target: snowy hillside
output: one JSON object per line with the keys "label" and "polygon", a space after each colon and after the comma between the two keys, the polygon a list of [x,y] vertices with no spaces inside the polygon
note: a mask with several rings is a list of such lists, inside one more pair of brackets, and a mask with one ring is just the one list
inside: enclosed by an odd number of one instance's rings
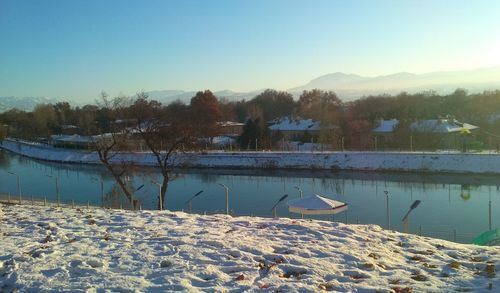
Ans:
{"label": "snowy hillside", "polygon": [[466,245],[384,230],[374,225],[350,225],[321,221],[235,217],[223,215],[202,216],[170,211],[131,211],[37,207],[0,204],[0,218],[2,238],[0,245],[0,291],[42,292],[51,291],[91,292],[108,290],[114,292],[188,291],[233,292],[315,292],[319,291],[362,292],[408,292],[468,290],[476,292],[500,289],[500,279],[497,272],[500,268],[500,248]]}

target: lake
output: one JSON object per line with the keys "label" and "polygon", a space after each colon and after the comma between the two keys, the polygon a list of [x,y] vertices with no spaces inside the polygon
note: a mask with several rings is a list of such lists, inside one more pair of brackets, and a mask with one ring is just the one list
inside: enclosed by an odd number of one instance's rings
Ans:
{"label": "lake", "polygon": [[[494,229],[500,225],[500,177],[493,175],[392,173],[378,172],[289,171],[191,169],[179,170],[169,187],[166,199],[166,209],[188,211],[187,200],[199,191],[204,191],[192,201],[192,213],[225,213],[225,191],[219,184],[229,186],[229,205],[232,214],[272,217],[271,206],[286,193],[289,199],[299,198],[299,191],[294,187],[300,187],[305,197],[316,193],[349,204],[349,211],[333,216],[316,216],[312,218],[352,223],[387,225],[386,190],[389,197],[390,223],[391,229],[403,231],[401,219],[415,200],[421,200],[421,204],[410,214],[410,229],[412,233],[466,243],[481,233],[488,230],[490,225]],[[57,202],[56,179],[61,203],[87,204],[118,208],[130,208],[130,205],[120,193],[112,178],[102,166],[60,164],[33,160],[0,150],[0,194],[17,197],[17,187],[16,176],[7,172],[19,174],[22,197]],[[135,198],[139,200],[143,209],[154,209],[157,205],[158,186],[152,181],[159,181],[159,172],[153,168],[142,168],[134,171],[129,182]],[[278,216],[300,218],[300,215],[290,214],[282,202],[277,209]],[[104,189],[101,194],[101,181]]]}

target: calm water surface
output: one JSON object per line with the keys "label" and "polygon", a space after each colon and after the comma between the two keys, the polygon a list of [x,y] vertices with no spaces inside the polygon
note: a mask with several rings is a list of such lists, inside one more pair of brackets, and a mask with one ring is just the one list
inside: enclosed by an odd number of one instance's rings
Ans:
{"label": "calm water surface", "polygon": [[[500,228],[500,176],[482,175],[458,175],[357,172],[305,171],[205,170],[182,170],[169,187],[165,206],[171,210],[187,210],[186,200],[202,189],[203,193],[192,201],[192,213],[225,213],[225,193],[219,183],[224,184],[230,188],[229,203],[232,214],[271,217],[270,209],[281,196],[288,194],[290,198],[297,198],[299,193],[295,186],[300,186],[305,196],[317,193],[349,204],[349,210],[345,213],[317,218],[352,223],[373,223],[385,227],[387,223],[386,198],[384,191],[389,193],[390,223],[392,229],[403,231],[401,219],[415,199],[421,200],[420,206],[412,212],[410,218],[411,232],[451,240],[455,239],[460,242],[468,242],[476,236],[490,228],[490,215],[492,229]],[[57,201],[55,178],[58,177],[60,200],[69,204],[72,200],[76,203],[117,207],[130,205],[121,194],[109,174],[100,166],[86,166],[40,162],[0,150],[0,194],[17,196],[16,176],[7,172],[19,173],[22,196],[27,197]],[[154,209],[157,205],[158,187],[151,181],[160,179],[158,170],[146,168],[135,171],[130,178],[131,189],[138,190],[133,194],[141,203],[144,209]],[[288,212],[285,204],[279,204],[277,212],[280,217],[298,217]],[[104,198],[101,194],[101,180],[104,188]],[[489,207],[491,201],[491,214]]]}

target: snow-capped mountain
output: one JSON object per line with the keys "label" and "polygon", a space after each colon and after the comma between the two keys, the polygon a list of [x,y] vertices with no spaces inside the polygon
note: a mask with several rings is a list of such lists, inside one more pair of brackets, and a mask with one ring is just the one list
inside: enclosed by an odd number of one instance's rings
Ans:
{"label": "snow-capped mountain", "polygon": [[334,90],[341,98],[350,99],[371,94],[395,94],[405,91],[412,93],[429,90],[433,90],[441,94],[445,94],[453,91],[458,88],[463,88],[469,90],[469,92],[478,92],[500,88],[500,67],[491,67],[472,70],[452,71],[443,71],[420,74],[416,74],[404,72],[394,74],[371,77],[366,77],[354,74],[347,74],[339,72],[325,75],[314,79],[302,86],[290,89],[289,91],[295,93],[316,88],[326,90]]}

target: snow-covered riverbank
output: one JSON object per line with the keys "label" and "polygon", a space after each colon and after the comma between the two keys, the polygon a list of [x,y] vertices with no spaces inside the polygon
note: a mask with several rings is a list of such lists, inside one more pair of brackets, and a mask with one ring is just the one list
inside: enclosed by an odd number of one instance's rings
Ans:
{"label": "snow-covered riverbank", "polygon": [[125,292],[184,291],[250,292],[254,291],[313,292],[324,290],[334,291],[383,292],[408,292],[469,290],[474,292],[500,289],[500,248],[466,245],[384,230],[374,225],[350,225],[321,221],[235,217],[223,215],[201,216],[177,212],[105,210],[60,208],[35,206],[0,205],[0,291],[84,291],[105,290]]}
{"label": "snow-covered riverbank", "polygon": [[[212,168],[231,168],[286,169],[302,169],[388,171],[433,172],[462,173],[489,173],[500,174],[500,154],[479,153],[473,154],[467,153],[423,152],[220,152],[194,153],[193,152],[177,154],[173,161],[177,167]],[[50,161],[68,163],[100,164],[97,154],[89,151],[55,148],[46,145],[34,144],[5,139],[0,147],[15,153],[32,158]],[[156,166],[156,161],[150,153],[143,152],[121,154],[115,157],[115,161],[130,161],[143,166]]]}

